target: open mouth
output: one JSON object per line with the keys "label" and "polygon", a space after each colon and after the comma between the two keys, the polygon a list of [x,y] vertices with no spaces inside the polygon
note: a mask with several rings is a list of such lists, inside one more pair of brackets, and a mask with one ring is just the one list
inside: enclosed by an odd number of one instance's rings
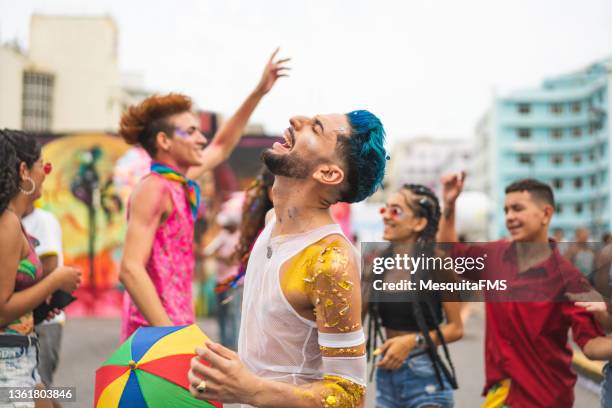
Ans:
{"label": "open mouth", "polygon": [[282,146],[289,150],[293,147],[295,138],[293,131],[293,128],[287,128],[285,132],[283,134],[284,142]]}
{"label": "open mouth", "polygon": [[291,151],[294,145],[295,140],[294,131],[292,128],[287,128],[282,135],[283,139],[282,143],[278,142],[274,142],[272,147],[274,150],[281,151],[287,153]]}

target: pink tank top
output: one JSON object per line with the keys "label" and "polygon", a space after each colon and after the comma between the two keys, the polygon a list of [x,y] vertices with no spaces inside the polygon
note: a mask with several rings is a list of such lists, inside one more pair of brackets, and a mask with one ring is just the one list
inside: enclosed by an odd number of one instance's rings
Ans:
{"label": "pink tank top", "polygon": [[[146,266],[147,271],[154,285],[166,312],[174,325],[186,325],[194,323],[195,318],[192,301],[192,281],[195,261],[193,251],[194,221],[184,188],[181,184],[165,179],[154,172],[145,177],[160,177],[171,197],[173,208],[167,219],[160,224],[155,234],[151,254]],[[139,326],[149,326],[148,322],[139,311],[126,290],[124,294],[121,334],[121,341],[126,340]]]}

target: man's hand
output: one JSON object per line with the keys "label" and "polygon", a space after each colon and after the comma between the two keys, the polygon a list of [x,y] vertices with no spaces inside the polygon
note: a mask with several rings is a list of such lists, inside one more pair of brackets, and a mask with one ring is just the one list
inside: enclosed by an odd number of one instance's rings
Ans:
{"label": "man's hand", "polygon": [[287,71],[291,69],[285,65],[291,58],[280,59],[275,61],[274,60],[280,48],[277,48],[269,59],[264,69],[261,79],[256,88],[256,92],[263,96],[270,91],[279,77],[288,77]]}
{"label": "man's hand", "polygon": [[[245,403],[250,405],[258,388],[259,378],[249,371],[240,360],[236,353],[219,344],[207,341],[204,348],[196,348],[197,356],[192,359],[188,378],[190,385],[190,391],[195,398],[203,400],[215,400],[227,403]],[[200,359],[206,360],[210,365],[203,364]]]}
{"label": "man's hand", "polygon": [[442,176],[440,180],[443,188],[442,193],[443,203],[446,205],[450,204],[453,205],[458,197],[462,191],[464,183],[465,177],[465,172],[460,172],[449,174]]}
{"label": "man's hand", "polygon": [[582,307],[591,312],[607,312],[607,304],[601,294],[595,290],[591,290],[587,292],[577,293],[567,293],[566,295],[570,301],[574,301],[576,306]]}
{"label": "man's hand", "polygon": [[416,339],[415,335],[410,334],[408,335],[398,336],[387,340],[375,353],[376,354],[384,353],[383,359],[375,365],[378,367],[390,370],[396,370],[400,368],[410,353],[416,345]]}

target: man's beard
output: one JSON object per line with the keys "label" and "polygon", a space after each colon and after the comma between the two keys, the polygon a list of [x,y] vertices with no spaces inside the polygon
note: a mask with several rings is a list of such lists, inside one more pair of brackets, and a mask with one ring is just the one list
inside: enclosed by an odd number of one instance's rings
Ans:
{"label": "man's beard", "polygon": [[277,154],[271,149],[267,149],[262,153],[261,157],[268,170],[275,175],[292,178],[303,179],[307,178],[310,174],[315,164],[316,163],[310,162],[299,156],[294,152],[287,154]]}

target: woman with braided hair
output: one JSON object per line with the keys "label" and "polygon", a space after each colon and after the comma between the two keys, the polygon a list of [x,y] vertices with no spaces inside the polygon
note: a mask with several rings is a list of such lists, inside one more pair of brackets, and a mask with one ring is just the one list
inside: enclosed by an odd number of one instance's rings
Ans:
{"label": "woman with braided hair", "polygon": [[[383,356],[376,366],[376,406],[380,408],[412,407],[416,408],[439,407],[450,407],[454,405],[452,389],[457,387],[446,344],[460,339],[463,334],[459,303],[443,301],[439,295],[419,293],[417,298],[409,299],[404,295],[374,292],[368,304],[370,319],[368,349],[370,357]],[[384,239],[391,243],[384,256],[391,258],[398,254],[413,256],[433,256],[433,247],[440,217],[440,209],[437,197],[428,187],[408,183],[390,196],[381,211],[384,224]],[[384,281],[393,281],[404,278],[415,280],[432,278],[427,271],[419,270],[413,275],[404,271],[388,270],[382,275]],[[437,351],[438,345],[442,346],[448,365],[443,362]],[[377,348],[379,339],[384,342]]]}
{"label": "woman with braided hair", "polygon": [[[230,202],[226,202],[223,207],[227,207],[217,217],[217,222],[223,221],[223,229],[211,243],[207,250],[211,247],[216,247],[214,255],[220,264],[217,276],[218,281],[215,291],[217,295],[218,309],[217,317],[221,341],[226,346],[236,350],[241,313],[243,283],[249,257],[255,241],[265,226],[266,213],[273,207],[270,195],[275,176],[264,167],[245,191],[241,209],[238,214],[230,214],[235,211],[231,208]],[[236,219],[231,223],[227,223],[231,219]],[[217,245],[214,241],[223,241]],[[231,271],[228,275],[225,271]]]}
{"label": "woman with braided hair", "polygon": [[[33,310],[57,290],[61,289],[72,293],[80,283],[81,271],[70,267],[58,267],[44,277],[42,265],[35,252],[36,240],[26,233],[21,223],[22,217],[40,195],[45,177],[51,170],[51,164],[42,162],[40,145],[28,133],[5,129],[0,131],[0,387],[42,387],[37,368],[37,340],[34,330]],[[0,395],[0,407],[9,404],[8,395]],[[35,406],[33,401],[22,406]]]}
{"label": "woman with braided hair", "polygon": [[245,192],[244,202],[242,208],[241,222],[239,228],[239,241],[232,256],[240,265],[238,273],[217,284],[216,292],[221,293],[236,287],[241,283],[244,276],[252,248],[257,238],[265,226],[266,216],[273,207],[271,196],[271,189],[274,182],[274,175],[264,166],[255,179],[249,186]]}

